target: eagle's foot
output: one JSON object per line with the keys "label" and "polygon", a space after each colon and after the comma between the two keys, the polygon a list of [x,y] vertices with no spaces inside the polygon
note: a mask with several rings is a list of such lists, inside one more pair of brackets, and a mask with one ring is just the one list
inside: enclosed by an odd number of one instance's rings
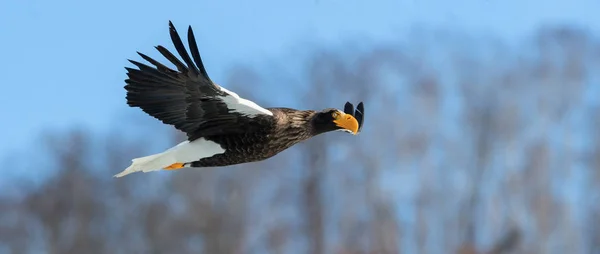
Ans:
{"label": "eagle's foot", "polygon": [[184,163],[175,163],[169,166],[164,168],[166,170],[175,170],[180,169],[184,167]]}

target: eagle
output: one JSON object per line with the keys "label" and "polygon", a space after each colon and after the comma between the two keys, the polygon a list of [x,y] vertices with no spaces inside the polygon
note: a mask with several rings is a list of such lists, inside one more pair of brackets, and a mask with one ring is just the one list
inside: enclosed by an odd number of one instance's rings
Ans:
{"label": "eagle", "polygon": [[298,143],[320,134],[333,131],[343,131],[356,135],[361,131],[364,118],[364,107],[362,102],[358,103],[355,110],[353,103],[346,102],[343,109],[327,108],[319,111],[313,110],[300,110],[282,107],[264,108],[213,82],[209,77],[201,59],[192,28],[188,27],[187,39],[191,57],[187,51],[173,23],[169,20],[169,32],[174,47],[182,60],[161,45],[155,47],[175,68],[175,70],[142,53],[137,52],[139,56],[151,65],[128,59],[136,68],[125,67],[127,74],[125,85],[127,104],[131,107],[137,107],[147,114],[186,134],[188,139],[163,152],[133,159],[131,165],[114,177],[120,177],[136,172],[148,172],[162,170],[176,170],[184,168],[217,167],[260,161],[267,159]]}

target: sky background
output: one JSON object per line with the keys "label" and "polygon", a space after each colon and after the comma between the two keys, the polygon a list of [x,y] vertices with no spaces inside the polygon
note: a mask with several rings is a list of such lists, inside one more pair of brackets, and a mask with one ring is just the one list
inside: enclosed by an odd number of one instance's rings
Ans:
{"label": "sky background", "polygon": [[[543,25],[568,23],[594,31],[600,30],[600,1],[584,0],[562,1],[516,1],[512,0],[452,1],[380,0],[376,1],[334,0],[279,1],[275,0],[233,1],[121,1],[109,0],[90,2],[73,1],[11,0],[0,2],[0,29],[2,36],[0,43],[0,87],[0,114],[3,121],[0,137],[0,158],[10,156],[9,151],[23,150],[33,146],[43,130],[78,126],[95,131],[106,130],[137,110],[126,106],[124,86],[126,59],[139,59],[135,52],[140,51],[156,57],[154,46],[160,44],[171,46],[167,28],[168,20],[172,20],[180,32],[192,25],[206,66],[213,80],[221,84],[232,67],[241,64],[255,65],[268,62],[272,59],[284,59],[294,57],[293,52],[306,50],[319,46],[330,46],[353,40],[363,43],[376,43],[401,39],[403,35],[421,27],[460,30],[475,35],[499,37],[509,42],[522,39],[528,33]],[[262,105],[266,107],[292,105]]]}
{"label": "sky background", "polygon": [[[77,127],[94,132],[108,132],[114,130],[126,134],[148,127],[157,126],[173,129],[147,116],[138,108],[131,108],[126,105],[124,89],[128,59],[141,60],[136,51],[155,57],[160,56],[153,46],[161,44],[173,50],[168,31],[168,21],[172,20],[184,39],[187,25],[192,25],[207,70],[214,81],[265,107],[313,108],[319,104],[299,99],[294,93],[297,83],[272,85],[269,81],[258,87],[227,87],[229,75],[241,65],[263,70],[261,75],[276,75],[282,70],[300,75],[308,66],[296,58],[315,56],[309,51],[322,47],[351,51],[354,45],[384,44],[406,40],[418,29],[459,31],[451,36],[465,36],[460,42],[461,49],[476,50],[467,40],[495,37],[505,42],[536,42],[527,38],[541,27],[556,25],[576,26],[588,31],[591,36],[600,35],[600,1],[584,0],[563,1],[469,0],[462,1],[404,0],[292,0],[147,1],[0,0],[0,122],[0,162],[18,163],[18,167],[3,166],[0,179],[1,194],[22,191],[11,186],[26,185],[29,181],[10,181],[17,177],[29,177],[43,183],[44,168],[51,170],[59,167],[24,167],[24,162],[46,165],[46,161],[26,156],[46,156],[35,149],[43,144],[45,131],[62,131]],[[497,146],[488,150],[495,155],[480,165],[485,174],[480,192],[480,207],[471,211],[475,221],[497,221],[478,225],[477,245],[494,241],[493,229],[503,223],[492,210],[497,207],[505,209],[502,216],[512,217],[525,229],[525,233],[549,248],[568,243],[591,247],[587,226],[596,220],[598,198],[594,168],[586,168],[581,157],[590,154],[593,130],[587,131],[590,113],[583,107],[571,107],[574,113],[558,119],[550,118],[562,102],[599,105],[600,85],[590,85],[583,100],[573,102],[568,91],[557,100],[550,100],[549,107],[530,127],[520,126],[519,135],[505,142],[496,137]],[[445,246],[436,242],[458,232],[440,230],[439,225],[453,224],[464,213],[462,201],[470,194],[471,169],[479,166],[466,156],[478,155],[477,135],[449,135],[464,132],[462,122],[457,120],[462,107],[477,104],[458,103],[458,86],[444,80],[438,86],[447,92],[434,102],[444,102],[439,119],[423,117],[396,134],[399,141],[412,141],[396,148],[417,146],[399,160],[397,155],[403,150],[388,150],[379,155],[382,169],[390,168],[380,173],[382,192],[393,193],[389,199],[397,211],[396,221],[410,237],[401,238],[404,248],[417,248],[419,218],[428,217],[429,247],[442,253]],[[419,110],[431,112],[432,106],[426,106],[428,95],[409,97],[410,89],[405,85],[388,93],[404,108],[398,112],[409,117],[421,117]],[[509,90],[500,99],[516,96],[515,104],[524,117],[534,116],[538,109],[535,104],[559,93],[513,93]],[[273,199],[277,186],[288,183],[284,176],[304,173],[297,169],[260,178],[265,187],[255,189],[258,199]],[[336,196],[354,198],[353,192],[323,195],[332,214],[344,207]],[[347,190],[334,184],[355,177],[349,173],[330,178],[327,190]],[[531,218],[537,217],[555,222],[552,236],[543,236],[545,222],[538,226]],[[535,207],[537,199],[527,199],[530,193],[541,195],[561,204]],[[157,176],[144,176],[144,186],[150,186],[156,197],[160,197],[158,185],[147,181],[153,177],[165,183],[175,183]],[[485,62],[487,71],[501,70],[505,64],[500,57]],[[207,174],[197,178],[207,181],[197,186],[209,190],[216,182]],[[76,200],[67,192],[44,200],[61,197],[70,202]],[[106,179],[123,170],[119,168],[98,177]],[[368,140],[368,132],[362,142],[380,145],[377,138]],[[516,174],[516,170],[536,170],[540,177],[527,172]],[[528,48],[506,52],[526,55]],[[421,139],[432,143],[422,149],[418,147]],[[248,92],[267,91],[261,98]],[[110,151],[123,151],[128,148],[125,144]],[[429,198],[432,205],[421,203],[422,198]],[[152,139],[166,138],[162,131]],[[447,124],[442,128],[427,127],[435,124]],[[520,58],[507,57],[512,65]],[[332,167],[326,174],[341,172]],[[168,147],[157,148],[148,150],[159,152]],[[422,134],[410,128],[424,128]],[[98,196],[103,204],[107,196]],[[259,206],[252,211],[263,213]],[[539,84],[553,85],[549,80]],[[90,185],[90,190],[103,185]],[[564,89],[564,83],[554,89]],[[399,119],[389,119],[394,125]],[[110,135],[95,135],[103,139]],[[267,104],[260,103],[270,96]],[[433,62],[444,58],[436,56]],[[566,239],[573,234],[575,240]],[[516,124],[528,121],[515,120]]]}

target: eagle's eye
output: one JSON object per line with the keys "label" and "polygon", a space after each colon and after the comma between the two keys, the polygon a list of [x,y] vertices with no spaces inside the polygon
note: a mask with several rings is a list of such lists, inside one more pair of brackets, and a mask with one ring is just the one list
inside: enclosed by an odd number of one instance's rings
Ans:
{"label": "eagle's eye", "polygon": [[339,112],[335,111],[334,111],[330,114],[332,114],[333,119],[337,120],[337,118],[338,120],[340,116]]}

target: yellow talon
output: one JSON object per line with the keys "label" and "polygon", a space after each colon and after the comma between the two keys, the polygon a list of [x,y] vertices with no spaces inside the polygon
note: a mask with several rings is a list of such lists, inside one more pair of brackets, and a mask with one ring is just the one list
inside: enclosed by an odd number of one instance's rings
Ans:
{"label": "yellow talon", "polygon": [[175,163],[169,166],[164,168],[166,170],[175,170],[183,168],[184,164],[185,163]]}

